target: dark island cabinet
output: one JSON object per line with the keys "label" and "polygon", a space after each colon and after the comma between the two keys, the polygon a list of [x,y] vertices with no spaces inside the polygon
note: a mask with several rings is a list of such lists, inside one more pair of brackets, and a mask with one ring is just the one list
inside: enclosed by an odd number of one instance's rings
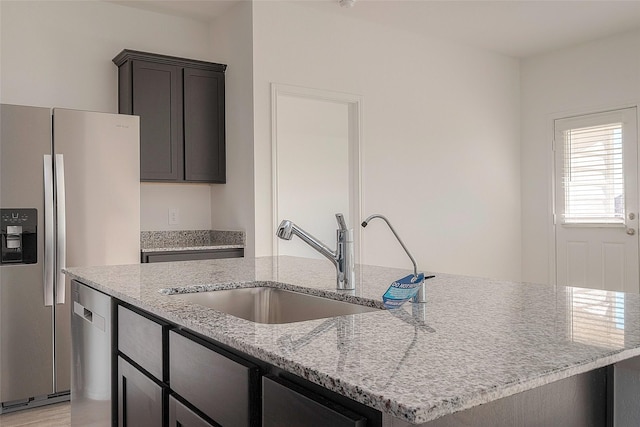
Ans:
{"label": "dark island cabinet", "polygon": [[168,377],[168,342],[169,324],[149,315],[122,305],[118,305],[116,310],[117,316],[114,338],[116,343],[117,366],[118,426],[123,427],[163,427],[167,414],[165,401],[168,391],[167,381]]}
{"label": "dark island cabinet", "polygon": [[117,384],[114,412],[119,427],[293,427],[382,427],[381,413],[255,358],[189,331],[164,319],[116,299],[114,330],[114,359],[112,381]]}
{"label": "dark island cabinet", "polygon": [[224,75],[227,65],[129,50],[124,50],[112,60],[119,67],[119,113],[140,115],[140,160],[142,181],[223,183],[226,179],[225,140],[225,84]]}
{"label": "dark island cabinet", "polygon": [[322,427],[326,426],[339,427],[367,427],[367,419],[363,416],[294,384],[272,375],[262,377],[262,427],[285,427],[289,426]]}
{"label": "dark island cabinet", "polygon": [[223,426],[238,427],[254,427],[259,425],[259,402],[258,404],[260,371],[257,366],[206,341],[198,338],[184,331],[171,331],[169,337],[169,363],[171,390],[183,398],[211,419]]}
{"label": "dark island cabinet", "polygon": [[175,396],[169,396],[169,427],[212,427],[215,425],[210,423],[200,416],[187,406],[178,401]]}
{"label": "dark island cabinet", "polygon": [[165,418],[164,399],[164,391],[162,387],[157,384],[129,363],[119,356],[117,372],[118,378],[118,422],[120,427],[159,427],[163,426],[163,419]]}

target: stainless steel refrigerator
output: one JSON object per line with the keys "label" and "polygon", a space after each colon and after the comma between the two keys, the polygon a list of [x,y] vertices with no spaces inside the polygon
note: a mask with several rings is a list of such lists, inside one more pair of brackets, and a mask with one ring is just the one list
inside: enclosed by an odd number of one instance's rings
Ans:
{"label": "stainless steel refrigerator", "polygon": [[139,117],[133,116],[1,104],[0,109],[0,215],[2,256],[0,266],[0,413],[69,399],[71,354],[70,347],[70,287],[61,270],[65,266],[78,266],[138,263],[140,254]]}

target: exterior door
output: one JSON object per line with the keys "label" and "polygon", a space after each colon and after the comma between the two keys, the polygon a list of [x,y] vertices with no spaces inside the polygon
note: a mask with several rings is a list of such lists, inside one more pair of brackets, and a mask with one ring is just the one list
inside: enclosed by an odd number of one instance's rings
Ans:
{"label": "exterior door", "polygon": [[639,292],[638,185],[637,113],[635,107],[625,109],[556,120],[554,145],[555,155],[555,218],[556,240],[556,284],[630,292]]}

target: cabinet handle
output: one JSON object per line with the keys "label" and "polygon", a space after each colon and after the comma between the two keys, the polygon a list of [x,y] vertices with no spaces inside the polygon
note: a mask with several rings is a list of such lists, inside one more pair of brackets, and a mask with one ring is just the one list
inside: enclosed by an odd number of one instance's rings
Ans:
{"label": "cabinet handle", "polygon": [[101,316],[93,311],[89,310],[81,304],[76,301],[73,301],[73,312],[78,316],[92,325],[101,331],[105,333],[106,325],[106,321],[105,317]]}
{"label": "cabinet handle", "polygon": [[121,398],[122,416],[121,423],[122,427],[126,427],[127,425],[127,400],[126,398],[127,394],[126,389],[127,391],[127,379],[123,374],[122,379],[122,393]]}

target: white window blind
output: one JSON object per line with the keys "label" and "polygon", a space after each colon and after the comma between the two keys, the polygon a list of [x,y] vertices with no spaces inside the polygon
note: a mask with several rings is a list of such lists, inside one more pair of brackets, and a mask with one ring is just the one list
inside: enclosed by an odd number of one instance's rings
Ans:
{"label": "white window blind", "polygon": [[562,218],[563,223],[593,223],[624,224],[624,204],[625,198],[623,150],[623,122],[615,122],[593,126],[569,128],[562,131],[564,162],[562,174],[562,187],[564,194],[564,212]]}

